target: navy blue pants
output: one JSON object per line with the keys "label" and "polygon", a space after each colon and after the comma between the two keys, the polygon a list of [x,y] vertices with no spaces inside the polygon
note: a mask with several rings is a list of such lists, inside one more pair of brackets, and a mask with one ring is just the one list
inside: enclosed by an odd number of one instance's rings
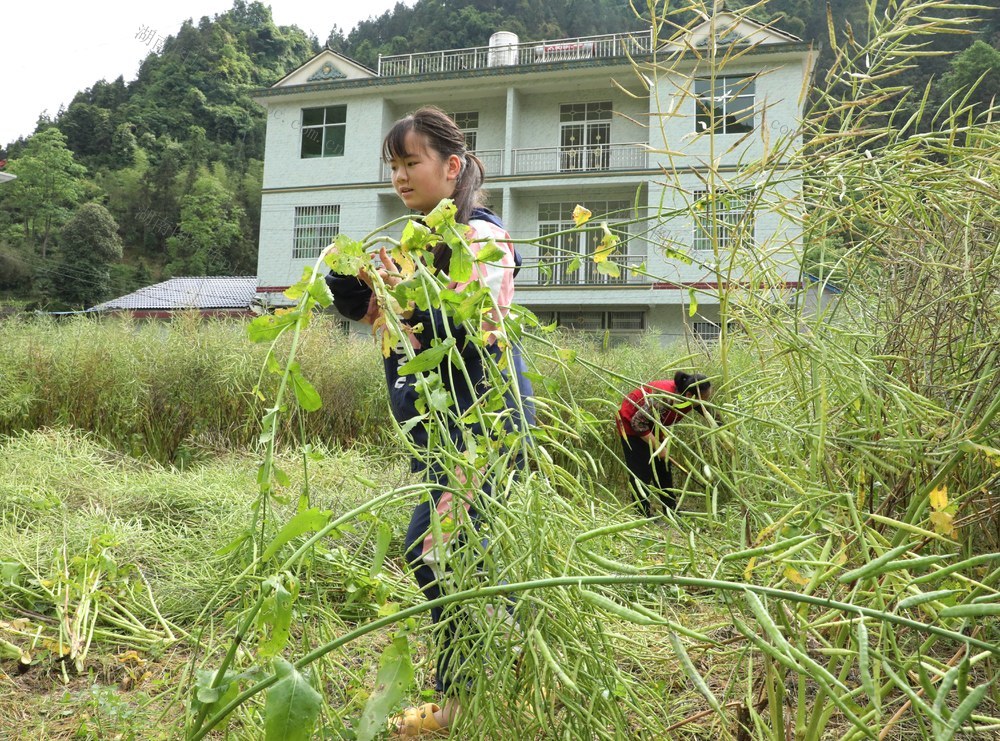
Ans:
{"label": "navy blue pants", "polygon": [[[405,556],[412,569],[419,587],[428,601],[436,599],[444,594],[435,569],[424,559],[431,545],[441,545],[430,541],[432,511],[437,508],[439,516],[444,516],[451,507],[466,509],[471,522],[478,527],[479,515],[474,502],[461,501],[458,496],[445,489],[435,486],[429,499],[417,505],[411,517],[405,540]],[[455,655],[456,620],[463,619],[456,616],[459,605],[451,605],[446,608],[437,607],[431,609],[431,616],[437,632],[438,651],[436,665],[436,687],[439,692],[445,693],[460,681],[458,673],[463,660]],[[474,557],[468,544],[463,542],[451,543],[451,553],[460,558],[465,557],[465,563],[473,565]],[[444,480],[439,475],[429,474],[428,478],[433,483],[440,483]],[[485,482],[479,490],[488,497],[492,488]],[[473,489],[465,488],[467,495]]]}
{"label": "navy blue pants", "polygon": [[655,491],[664,509],[674,509],[676,505],[676,498],[672,490],[672,474],[669,460],[655,456],[651,457],[652,450],[647,442],[636,436],[621,436],[624,461],[629,472],[628,481],[638,504],[648,518],[652,513],[650,499],[651,491]]}

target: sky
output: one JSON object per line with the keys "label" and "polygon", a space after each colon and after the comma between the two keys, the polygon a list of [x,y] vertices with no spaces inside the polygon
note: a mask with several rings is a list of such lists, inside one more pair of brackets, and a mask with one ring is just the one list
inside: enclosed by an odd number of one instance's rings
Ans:
{"label": "sky", "polygon": [[[30,135],[40,114],[45,110],[53,117],[61,105],[68,105],[76,93],[103,79],[111,81],[122,75],[127,83],[135,78],[141,62],[160,38],[176,34],[185,19],[219,15],[232,7],[232,0],[171,0],[153,3],[130,0],[94,0],[85,3],[74,0],[6,0],[0,24],[0,145],[7,145],[22,135]],[[358,22],[381,14],[395,6],[397,0],[265,0],[277,25],[296,25],[324,42],[335,23],[347,34]],[[416,0],[403,0],[410,7]]]}

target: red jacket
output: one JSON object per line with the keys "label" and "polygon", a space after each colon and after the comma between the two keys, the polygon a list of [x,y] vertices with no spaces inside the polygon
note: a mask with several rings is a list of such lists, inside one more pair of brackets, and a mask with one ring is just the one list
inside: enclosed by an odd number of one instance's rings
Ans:
{"label": "red jacket", "polygon": [[654,421],[658,419],[661,425],[668,426],[674,424],[686,413],[686,409],[678,410],[667,394],[677,394],[677,389],[673,380],[655,380],[629,393],[623,401],[616,417],[616,424],[619,434],[625,436],[640,436],[648,434],[655,426]]}

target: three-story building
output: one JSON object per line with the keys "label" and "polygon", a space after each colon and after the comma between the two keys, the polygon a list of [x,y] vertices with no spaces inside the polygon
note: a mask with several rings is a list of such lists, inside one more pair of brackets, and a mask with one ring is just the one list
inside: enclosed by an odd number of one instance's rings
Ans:
{"label": "three-story building", "polygon": [[[523,43],[507,32],[494,34],[489,46],[381,58],[375,71],[327,49],[269,88],[255,91],[255,99],[268,110],[257,291],[264,302],[283,304],[282,292],[339,232],[358,239],[407,211],[392,189],[387,168],[380,159],[382,137],[396,120],[424,104],[434,104],[451,114],[486,167],[490,207],[502,216],[513,238],[535,241],[518,246],[526,262],[518,278],[518,301],[545,320],[573,328],[623,334],[652,330],[668,341],[690,331],[707,340],[718,332],[720,289],[764,290],[773,297],[798,284],[800,176],[788,166],[812,64],[810,47],[795,37],[725,12],[672,40],[659,44],[649,32]],[[581,203],[623,239],[612,258],[621,275],[607,275],[589,258],[601,236],[598,230],[572,232],[574,206]]]}

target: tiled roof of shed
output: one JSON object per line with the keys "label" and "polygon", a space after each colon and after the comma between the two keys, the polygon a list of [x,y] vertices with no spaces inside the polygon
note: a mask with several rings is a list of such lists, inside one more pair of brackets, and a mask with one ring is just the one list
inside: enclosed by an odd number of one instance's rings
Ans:
{"label": "tiled roof of shed", "polygon": [[256,296],[257,276],[238,276],[232,277],[204,276],[200,277],[178,277],[150,286],[142,288],[134,292],[92,307],[89,311],[106,311],[158,310],[162,311],[192,309],[247,309]]}

